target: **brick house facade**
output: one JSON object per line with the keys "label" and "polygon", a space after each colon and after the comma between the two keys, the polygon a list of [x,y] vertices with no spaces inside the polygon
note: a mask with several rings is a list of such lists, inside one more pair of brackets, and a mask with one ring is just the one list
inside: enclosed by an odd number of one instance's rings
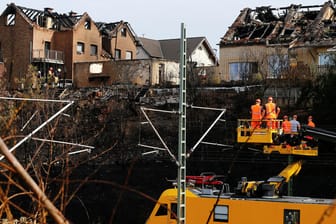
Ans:
{"label": "brick house facade", "polygon": [[32,64],[37,67],[42,77],[47,77],[48,70],[52,67],[54,71],[60,69],[60,78],[64,78],[73,79],[73,67],[75,62],[93,61],[100,60],[109,60],[104,57],[100,32],[94,22],[86,12],[82,16],[72,12],[68,14],[59,14],[55,12],[50,8],[45,8],[43,11],[17,6],[12,2],[4,11],[0,17],[0,48],[6,68],[8,81],[11,88],[16,88],[17,80],[24,77],[27,72],[28,65]]}
{"label": "brick house facade", "polygon": [[131,27],[130,24],[124,21],[119,22],[105,23],[101,22],[97,22],[96,24],[101,34],[102,38],[102,45],[104,50],[109,54],[112,59],[117,60],[131,60],[136,58],[136,47],[138,43],[137,37],[135,33]]}

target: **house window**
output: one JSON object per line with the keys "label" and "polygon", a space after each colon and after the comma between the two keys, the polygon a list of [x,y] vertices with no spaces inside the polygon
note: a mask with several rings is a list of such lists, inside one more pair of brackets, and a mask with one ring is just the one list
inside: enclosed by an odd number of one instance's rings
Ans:
{"label": "house window", "polygon": [[269,78],[280,78],[282,73],[289,68],[289,60],[288,55],[272,55],[268,57],[269,76]]}
{"label": "house window", "polygon": [[87,30],[90,30],[91,28],[91,21],[90,20],[86,20],[84,24],[84,28]]}
{"label": "house window", "polygon": [[92,56],[96,56],[98,53],[98,46],[96,45],[90,45],[90,55]]}
{"label": "house window", "polygon": [[84,54],[84,51],[85,47],[84,43],[81,42],[77,42],[77,54]]}
{"label": "house window", "polygon": [[255,62],[236,62],[232,63],[229,63],[229,68],[230,80],[244,80],[248,79],[249,76],[258,72],[258,64]]}
{"label": "house window", "polygon": [[51,43],[50,41],[45,41],[44,46],[45,54],[45,58],[50,58]]}
{"label": "house window", "polygon": [[9,26],[14,26],[15,24],[15,14],[8,14],[6,20],[6,25]]}
{"label": "house window", "polygon": [[229,207],[226,205],[218,205],[215,207],[214,214],[214,221],[221,222],[228,222],[229,216]]}
{"label": "house window", "polygon": [[130,51],[126,51],[126,59],[128,59],[129,60],[133,58],[132,55],[133,57],[133,53]]}
{"label": "house window", "polygon": [[121,31],[121,36],[126,37],[127,35],[127,29],[126,28],[122,28]]}
{"label": "house window", "polygon": [[300,224],[300,210],[285,209],[284,211],[283,222],[285,224]]}
{"label": "house window", "polygon": [[121,57],[121,50],[119,49],[115,49],[115,59],[120,59]]}
{"label": "house window", "polygon": [[322,66],[326,66],[335,65],[335,61],[336,59],[334,54],[332,53],[320,53],[319,56],[319,65]]}

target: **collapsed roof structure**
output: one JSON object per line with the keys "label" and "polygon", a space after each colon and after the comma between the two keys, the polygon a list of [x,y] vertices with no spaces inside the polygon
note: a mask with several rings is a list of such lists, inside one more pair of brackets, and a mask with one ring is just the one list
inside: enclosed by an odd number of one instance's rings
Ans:
{"label": "collapsed roof structure", "polygon": [[[20,6],[18,6],[13,3],[11,3],[6,9],[3,13],[4,14],[14,14],[17,9],[24,15],[25,15],[29,22],[33,24],[34,23],[43,27],[45,27],[61,31],[61,30],[65,30],[73,28],[78,22],[86,13],[80,15],[75,12],[72,11],[67,14],[61,14],[56,12],[51,8],[47,7],[43,10],[39,10]],[[47,19],[50,18],[50,20]]]}
{"label": "collapsed roof structure", "polygon": [[293,4],[287,7],[278,8],[274,8],[267,6],[258,7],[254,9],[246,8],[242,10],[239,15],[222,38],[221,37],[220,46],[233,45],[258,44],[274,45],[275,44],[287,45],[290,47],[298,47],[308,45],[330,46],[334,43],[336,35],[336,23],[334,2],[329,1],[321,5],[302,6]]}

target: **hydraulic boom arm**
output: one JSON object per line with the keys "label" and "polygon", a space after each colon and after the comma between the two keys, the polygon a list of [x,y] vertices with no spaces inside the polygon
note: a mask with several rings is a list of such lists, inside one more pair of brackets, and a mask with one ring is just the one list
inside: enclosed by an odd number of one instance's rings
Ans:
{"label": "hydraulic boom arm", "polygon": [[282,193],[282,188],[283,184],[289,182],[289,181],[292,177],[297,175],[300,172],[302,164],[302,161],[298,161],[288,165],[285,169],[280,172],[277,176],[271,177],[266,181],[248,181],[245,179],[240,182],[237,189],[237,193],[243,195],[250,197],[277,197],[281,195]]}

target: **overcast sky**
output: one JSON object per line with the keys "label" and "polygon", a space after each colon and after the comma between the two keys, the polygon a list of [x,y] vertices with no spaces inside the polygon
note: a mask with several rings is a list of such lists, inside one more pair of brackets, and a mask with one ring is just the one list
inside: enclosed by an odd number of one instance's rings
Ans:
{"label": "overcast sky", "polygon": [[66,13],[73,11],[79,14],[88,13],[95,22],[116,22],[122,20],[129,22],[137,36],[160,40],[163,39],[180,38],[181,23],[185,23],[187,37],[194,37],[205,36],[214,49],[218,49],[218,43],[229,27],[239,14],[242,9],[248,7],[253,9],[260,6],[285,7],[294,4],[302,4],[303,6],[320,5],[324,4],[326,0],[249,0],[180,0],[169,0],[165,1],[159,0],[123,0],[119,1],[109,0],[82,0],[78,1],[68,0],[18,0],[6,2],[2,0],[1,14],[9,3],[13,2],[20,6],[42,10],[46,7],[52,8],[59,13]]}

